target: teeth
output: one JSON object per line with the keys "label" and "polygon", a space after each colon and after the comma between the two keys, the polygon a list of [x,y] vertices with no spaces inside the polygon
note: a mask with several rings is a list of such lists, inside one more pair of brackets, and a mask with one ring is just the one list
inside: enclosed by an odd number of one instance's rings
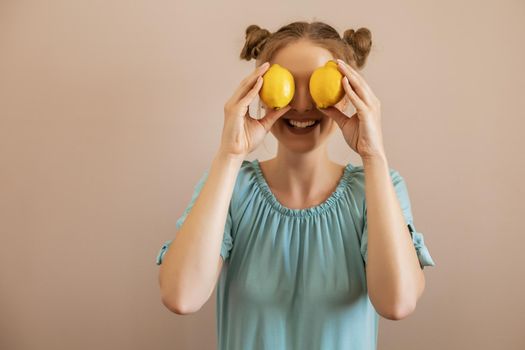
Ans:
{"label": "teeth", "polygon": [[290,124],[297,127],[304,128],[312,125],[315,124],[316,121],[312,120],[312,121],[301,122],[292,120],[288,120],[289,124]]}

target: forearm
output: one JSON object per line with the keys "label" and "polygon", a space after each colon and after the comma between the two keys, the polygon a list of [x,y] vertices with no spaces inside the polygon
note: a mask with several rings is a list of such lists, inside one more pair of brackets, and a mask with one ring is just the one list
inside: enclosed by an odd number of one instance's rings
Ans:
{"label": "forearm", "polygon": [[414,310],[416,303],[424,288],[424,275],[420,267],[418,258],[394,187],[389,172],[388,163],[386,157],[377,157],[363,162],[365,177],[365,192],[367,207],[368,247],[366,271],[368,292],[371,301],[378,312],[389,319],[398,319],[406,316]]}
{"label": "forearm", "polygon": [[192,308],[204,303],[215,283],[218,262],[229,205],[242,159],[235,159],[218,152],[214,158],[206,180],[192,208],[164,256],[159,275],[161,292],[163,299],[173,305],[182,305],[186,308]]}

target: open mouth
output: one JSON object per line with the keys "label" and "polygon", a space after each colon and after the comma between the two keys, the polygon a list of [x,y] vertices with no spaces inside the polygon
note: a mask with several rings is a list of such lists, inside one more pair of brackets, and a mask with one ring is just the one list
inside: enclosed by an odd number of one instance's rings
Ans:
{"label": "open mouth", "polygon": [[296,129],[308,129],[315,128],[320,122],[320,120],[315,120],[313,124],[312,122],[311,125],[304,123],[299,123],[302,125],[295,125],[291,123],[290,119],[285,119],[285,123],[290,127]]}

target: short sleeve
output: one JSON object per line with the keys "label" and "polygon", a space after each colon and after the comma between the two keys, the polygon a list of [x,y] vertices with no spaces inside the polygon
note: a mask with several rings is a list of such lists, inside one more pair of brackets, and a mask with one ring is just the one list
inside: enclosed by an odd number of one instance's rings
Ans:
{"label": "short sleeve", "polygon": [[[228,258],[233,245],[231,232],[232,224],[231,201],[230,203],[226,220],[224,230],[222,243],[220,253],[224,260]],[[186,219],[194,204],[207,179],[209,170],[208,168],[195,186],[192,197],[189,203],[181,216],[176,222],[175,228],[177,233]],[[164,242],[159,251],[156,258],[156,264],[158,265],[162,264],[162,261],[165,254],[173,240],[172,239]]]}
{"label": "short sleeve", "polygon": [[[417,231],[414,224],[409,196],[406,184],[404,180],[401,176],[398,171],[391,169],[390,172],[394,187],[402,209],[404,217],[410,233],[414,247],[416,251],[420,265],[422,269],[426,266],[435,266],[435,264],[424,241],[424,237],[422,233]],[[364,213],[363,228],[360,248],[363,259],[366,264],[367,260],[368,231],[366,206],[365,204]]]}

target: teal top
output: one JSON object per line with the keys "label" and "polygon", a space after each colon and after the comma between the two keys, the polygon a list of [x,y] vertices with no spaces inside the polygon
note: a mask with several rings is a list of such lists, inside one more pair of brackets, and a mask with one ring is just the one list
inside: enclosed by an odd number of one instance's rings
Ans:
{"label": "teal top", "polygon": [[[369,350],[376,349],[379,316],[372,305],[367,292],[365,266],[367,259],[367,230],[364,167],[347,164],[335,190],[322,204],[303,209],[291,209],[280,204],[272,192],[260,169],[259,160],[250,161],[244,160],[238,174],[229,207],[220,254],[225,261],[217,286],[216,301],[218,350],[277,350],[294,349]],[[423,235],[415,230],[406,184],[398,172],[390,168],[390,173],[421,267],[435,265],[424,242]],[[209,167],[195,187],[191,201],[176,224],[177,231],[183,223],[207,178]],[[156,257],[159,266],[172,240],[167,240]]]}

